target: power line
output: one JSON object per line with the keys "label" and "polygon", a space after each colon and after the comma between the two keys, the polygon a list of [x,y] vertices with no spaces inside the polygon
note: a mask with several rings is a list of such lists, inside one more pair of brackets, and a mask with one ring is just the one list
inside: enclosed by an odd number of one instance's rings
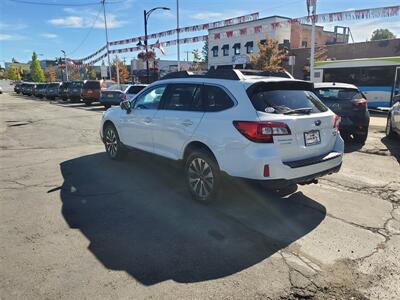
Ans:
{"label": "power line", "polygon": [[92,31],[94,27],[95,26],[101,11],[101,7],[100,7],[96,16],[92,24],[84,38],[82,40],[76,48],[68,54],[70,55],[74,54],[84,43],[87,39]]}
{"label": "power line", "polygon": [[[46,6],[65,6],[70,7],[89,6],[97,5],[101,4],[101,1],[82,3],[70,3],[50,2],[40,2],[25,0],[8,0],[11,2],[23,4],[35,5]],[[107,2],[107,4],[116,4],[125,2],[128,0],[119,0],[121,1],[117,1]]]}

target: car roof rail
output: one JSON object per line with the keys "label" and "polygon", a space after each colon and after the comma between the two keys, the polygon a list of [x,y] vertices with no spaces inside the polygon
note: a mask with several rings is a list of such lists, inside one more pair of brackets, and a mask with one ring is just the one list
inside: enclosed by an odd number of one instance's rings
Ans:
{"label": "car roof rail", "polygon": [[226,79],[229,80],[242,80],[246,79],[244,75],[240,70],[236,69],[210,69],[205,75],[206,78]]}
{"label": "car roof rail", "polygon": [[292,75],[286,71],[280,71],[276,72],[264,70],[245,69],[240,69],[239,71],[244,75],[262,76],[267,77],[276,77],[289,78],[293,79]]}
{"label": "car roof rail", "polygon": [[167,74],[160,79],[163,80],[168,79],[181,78],[187,78],[194,75],[193,72],[185,71],[175,71],[177,72],[172,72]]}

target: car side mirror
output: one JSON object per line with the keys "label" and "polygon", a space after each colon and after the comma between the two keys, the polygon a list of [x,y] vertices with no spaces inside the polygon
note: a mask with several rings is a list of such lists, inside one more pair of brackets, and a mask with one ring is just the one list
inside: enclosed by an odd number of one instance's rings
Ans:
{"label": "car side mirror", "polygon": [[129,100],[123,100],[125,101],[121,101],[120,104],[121,109],[126,111],[128,115],[131,111],[131,104]]}

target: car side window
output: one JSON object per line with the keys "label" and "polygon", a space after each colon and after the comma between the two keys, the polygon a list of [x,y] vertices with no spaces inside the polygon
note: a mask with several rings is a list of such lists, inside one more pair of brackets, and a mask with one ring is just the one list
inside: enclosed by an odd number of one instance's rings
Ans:
{"label": "car side window", "polygon": [[158,109],[160,102],[166,88],[166,86],[158,86],[153,88],[152,88],[140,95],[133,104],[133,109]]}
{"label": "car side window", "polygon": [[192,84],[170,84],[167,91],[163,105],[163,109],[168,110],[193,111],[197,111],[202,110],[201,85]]}
{"label": "car side window", "polygon": [[205,105],[206,111],[213,112],[221,111],[230,108],[234,106],[234,104],[232,100],[228,94],[221,88],[216,86],[206,85],[205,84],[204,89]]}

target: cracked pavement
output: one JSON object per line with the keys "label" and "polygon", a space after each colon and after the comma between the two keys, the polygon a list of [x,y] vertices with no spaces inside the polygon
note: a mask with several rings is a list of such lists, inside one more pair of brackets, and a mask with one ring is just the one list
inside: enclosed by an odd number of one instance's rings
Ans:
{"label": "cracked pavement", "polygon": [[109,161],[97,134],[102,110],[99,106],[85,107],[81,104],[42,101],[12,94],[2,94],[0,98],[0,179],[0,299],[277,299],[400,299],[400,142],[387,140],[380,125],[372,125],[365,146],[347,145],[341,172],[320,179],[318,184],[299,187],[296,192],[283,198],[246,182],[226,180],[220,200],[207,207],[190,201],[178,164],[142,153],[133,153],[123,162]]}

